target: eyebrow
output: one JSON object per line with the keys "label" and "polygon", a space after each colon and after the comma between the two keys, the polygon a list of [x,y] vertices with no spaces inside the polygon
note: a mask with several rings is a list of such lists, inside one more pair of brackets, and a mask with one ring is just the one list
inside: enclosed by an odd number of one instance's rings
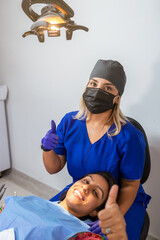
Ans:
{"label": "eyebrow", "polygon": [[[100,190],[102,193],[102,200],[104,196],[104,193],[101,187],[100,187],[96,185],[99,190],[100,188]],[[90,178],[94,183],[94,180],[92,176],[90,175],[88,175],[86,176],[90,177]]]}
{"label": "eyebrow", "polygon": [[[110,85],[115,86],[111,83],[104,83],[104,85]],[[94,82],[98,82],[96,79],[92,78],[91,80],[96,81]]]}

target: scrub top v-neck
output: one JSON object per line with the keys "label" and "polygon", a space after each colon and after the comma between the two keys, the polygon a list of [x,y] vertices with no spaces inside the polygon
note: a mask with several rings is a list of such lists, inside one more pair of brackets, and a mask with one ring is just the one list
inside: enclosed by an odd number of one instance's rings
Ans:
{"label": "scrub top v-neck", "polygon": [[[74,119],[73,116],[75,116],[77,112],[70,112],[65,115],[58,126],[57,130],[57,134],[60,138],[59,142],[57,146],[54,150],[57,154],[66,156],[67,166],[69,173],[73,178],[74,182],[86,174],[98,171],[107,171],[111,173],[116,179],[119,184],[120,178],[135,180],[140,179],[142,176],[144,163],[145,145],[143,134],[131,124],[128,123],[122,127],[121,131],[118,135],[111,137],[108,136],[106,132],[99,140],[92,144],[89,138],[86,125],[86,119],[80,120]],[[113,124],[109,130],[113,130],[114,126]]]}

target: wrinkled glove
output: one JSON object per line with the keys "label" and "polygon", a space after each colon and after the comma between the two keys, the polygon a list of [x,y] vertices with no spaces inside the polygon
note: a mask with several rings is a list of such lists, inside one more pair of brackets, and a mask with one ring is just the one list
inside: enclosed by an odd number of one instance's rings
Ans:
{"label": "wrinkled glove", "polygon": [[42,145],[42,149],[45,151],[46,150],[53,150],[57,145],[59,140],[59,136],[57,135],[56,134],[56,125],[54,121],[52,119],[51,124],[51,128],[46,134],[44,138],[43,137],[41,141]]}
{"label": "wrinkled glove", "polygon": [[103,236],[105,234],[103,234],[99,225],[99,220],[96,220],[96,221],[89,223],[87,223],[90,227],[88,230],[92,232]]}
{"label": "wrinkled glove", "polygon": [[108,240],[108,238],[103,234],[99,225],[99,220],[96,220],[96,221],[89,223],[87,223],[90,227],[88,230],[99,235],[103,236],[105,239],[106,240]]}

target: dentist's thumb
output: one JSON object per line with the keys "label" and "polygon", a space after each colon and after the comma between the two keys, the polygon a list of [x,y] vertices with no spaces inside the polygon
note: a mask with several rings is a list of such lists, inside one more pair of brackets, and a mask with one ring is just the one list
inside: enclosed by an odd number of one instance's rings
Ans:
{"label": "dentist's thumb", "polygon": [[55,120],[51,120],[51,128],[53,133],[56,134],[56,125],[54,121]]}
{"label": "dentist's thumb", "polygon": [[118,194],[118,185],[114,184],[111,188],[109,192],[108,198],[106,203],[105,208],[109,207],[113,204],[116,203],[117,198]]}

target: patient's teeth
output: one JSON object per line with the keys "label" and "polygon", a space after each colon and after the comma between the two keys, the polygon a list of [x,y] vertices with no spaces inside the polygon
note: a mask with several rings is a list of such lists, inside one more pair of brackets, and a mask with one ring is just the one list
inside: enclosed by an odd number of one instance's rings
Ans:
{"label": "patient's teeth", "polygon": [[83,200],[83,199],[79,191],[77,190],[75,190],[76,194]]}

